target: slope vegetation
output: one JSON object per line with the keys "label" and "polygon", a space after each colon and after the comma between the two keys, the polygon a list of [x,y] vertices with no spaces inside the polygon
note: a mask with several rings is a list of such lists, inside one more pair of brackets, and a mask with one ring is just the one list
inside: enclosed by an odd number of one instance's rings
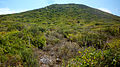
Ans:
{"label": "slope vegetation", "polygon": [[14,66],[27,67],[31,67],[48,66],[57,67],[62,66],[67,67],[90,66],[96,66],[100,67],[109,66],[119,66],[120,64],[120,17],[104,12],[100,11],[100,10],[89,7],[85,5],[79,4],[55,4],[46,7],[29,11],[21,13],[14,14],[2,15],[0,17],[0,66],[5,67],[5,66],[9,66],[13,67]]}

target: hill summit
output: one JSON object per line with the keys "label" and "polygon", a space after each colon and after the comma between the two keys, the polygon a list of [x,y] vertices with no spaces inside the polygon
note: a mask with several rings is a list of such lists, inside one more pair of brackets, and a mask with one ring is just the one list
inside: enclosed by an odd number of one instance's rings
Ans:
{"label": "hill summit", "polygon": [[[83,21],[87,22],[96,21],[109,22],[116,21],[120,21],[118,16],[113,15],[99,10],[97,9],[92,8],[85,5],[79,4],[55,4],[48,6],[44,8],[37,9],[25,12],[16,14],[11,14],[10,16],[17,18],[18,16],[18,18],[22,18],[22,19],[24,18],[28,20],[24,20],[24,22],[31,21],[32,18],[33,19],[37,19],[39,20],[34,20],[34,21],[32,20],[34,22],[45,21],[45,20],[48,21],[55,21],[53,20],[55,19],[59,19],[58,21],[62,20],[67,21],[79,21],[83,22]],[[21,19],[17,20],[18,19],[13,19],[17,21],[21,21]],[[8,16],[10,15],[5,15]],[[28,18],[30,19],[27,19]],[[58,20],[55,20],[56,21]]]}

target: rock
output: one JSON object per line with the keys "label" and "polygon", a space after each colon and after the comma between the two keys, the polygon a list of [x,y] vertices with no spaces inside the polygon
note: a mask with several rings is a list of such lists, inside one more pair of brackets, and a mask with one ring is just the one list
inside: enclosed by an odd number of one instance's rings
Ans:
{"label": "rock", "polygon": [[51,52],[51,56],[54,56],[54,54],[55,53]]}
{"label": "rock", "polygon": [[61,59],[57,58],[56,60],[56,64],[57,64],[61,63]]}
{"label": "rock", "polygon": [[51,60],[49,58],[45,57],[41,58],[40,61],[44,64],[50,64]]}

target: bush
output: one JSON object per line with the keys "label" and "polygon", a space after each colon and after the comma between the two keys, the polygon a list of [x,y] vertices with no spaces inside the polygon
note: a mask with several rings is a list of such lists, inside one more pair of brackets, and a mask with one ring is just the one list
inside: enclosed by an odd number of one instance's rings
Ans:
{"label": "bush", "polygon": [[100,59],[102,56],[102,52],[100,51],[96,51],[96,49],[92,47],[89,47],[84,50],[82,51],[79,51],[80,56],[75,57],[77,58],[72,59],[69,61],[67,66],[74,67],[74,66],[78,66],[82,67],[83,65],[83,67],[90,66],[90,67],[99,66],[98,64]]}
{"label": "bush", "polygon": [[116,26],[111,27],[105,28],[105,30],[104,31],[108,34],[112,36],[118,36],[120,33],[120,28]]}
{"label": "bush", "polygon": [[44,35],[37,35],[37,36],[31,39],[32,44],[37,47],[41,49],[46,45],[46,39]]}
{"label": "bush", "polygon": [[96,50],[96,49],[92,47],[88,47],[88,48],[83,49],[85,50],[79,51],[78,50],[79,56],[77,56],[74,58],[69,60],[67,66],[65,67],[78,67],[76,66],[81,67],[87,67],[85,66],[90,67],[116,67],[120,65],[120,61],[119,63],[120,59],[120,49],[114,50],[114,49],[100,50]]}
{"label": "bush", "polygon": [[23,65],[26,67],[35,67],[33,66],[38,67],[38,64],[36,56],[34,56],[33,51],[30,49],[25,49],[21,51],[21,56],[20,54],[22,61]]}
{"label": "bush", "polygon": [[84,46],[89,46],[87,47],[92,46],[93,46],[97,48],[103,48],[104,46],[104,42],[106,42],[107,37],[101,34],[95,33],[91,33],[87,32],[82,34],[81,33],[73,34],[68,34],[67,37],[70,41],[75,42],[77,42],[81,47]]}
{"label": "bush", "polygon": [[23,35],[23,31],[22,33],[18,31],[13,31],[15,32],[10,32],[4,35],[0,36],[0,64],[1,62],[0,66],[5,66],[3,65],[10,66],[17,66],[25,64],[23,65],[26,66],[31,67],[27,65],[31,65],[32,67],[39,64],[36,63],[38,63],[36,59],[34,58],[36,58],[33,54],[32,47],[33,49],[33,46],[28,44],[29,41],[27,40],[29,40],[26,36],[25,31]]}

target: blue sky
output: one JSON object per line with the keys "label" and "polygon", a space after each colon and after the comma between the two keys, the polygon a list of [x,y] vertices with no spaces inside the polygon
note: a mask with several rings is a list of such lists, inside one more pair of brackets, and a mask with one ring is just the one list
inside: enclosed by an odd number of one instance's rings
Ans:
{"label": "blue sky", "polygon": [[112,14],[120,16],[120,0],[0,0],[0,14],[8,14],[22,12],[29,10],[37,9],[40,8],[53,4],[64,4],[71,3],[82,4],[95,8],[99,9],[106,12],[112,13]]}

